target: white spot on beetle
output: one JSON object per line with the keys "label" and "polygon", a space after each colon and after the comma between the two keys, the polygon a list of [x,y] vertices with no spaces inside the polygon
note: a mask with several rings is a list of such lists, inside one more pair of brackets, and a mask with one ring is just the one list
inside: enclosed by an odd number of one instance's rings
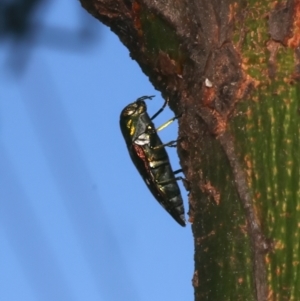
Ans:
{"label": "white spot on beetle", "polygon": [[134,142],[138,145],[145,145],[150,143],[150,139],[148,134],[144,133],[140,135]]}

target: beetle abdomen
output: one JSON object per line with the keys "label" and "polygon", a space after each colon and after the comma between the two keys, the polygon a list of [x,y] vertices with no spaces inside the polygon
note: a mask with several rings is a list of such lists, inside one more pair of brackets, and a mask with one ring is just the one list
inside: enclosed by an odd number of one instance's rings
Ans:
{"label": "beetle abdomen", "polygon": [[178,184],[171,168],[169,162],[155,168],[151,168],[151,174],[152,172],[156,181],[156,190],[158,191],[156,195],[154,195],[158,201],[170,214],[180,225],[185,226],[185,220],[183,202]]}

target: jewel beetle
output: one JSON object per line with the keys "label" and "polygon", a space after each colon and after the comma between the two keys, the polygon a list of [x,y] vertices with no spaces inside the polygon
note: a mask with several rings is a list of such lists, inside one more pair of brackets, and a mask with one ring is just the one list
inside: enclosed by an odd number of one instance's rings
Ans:
{"label": "jewel beetle", "polygon": [[120,117],[120,127],[128,149],[131,159],[154,197],[177,222],[182,226],[186,226],[183,202],[179,187],[177,181],[178,179],[172,169],[168,155],[165,148],[167,146],[173,146],[176,141],[172,141],[166,144],[163,144],[157,132],[167,126],[178,117],[175,117],[165,123],[156,130],[153,121],[163,110],[168,102],[166,101],[163,106],[152,118],[148,115],[146,104],[144,100],[153,98],[155,96],[144,96],[139,98],[134,102],[126,106],[122,111]]}

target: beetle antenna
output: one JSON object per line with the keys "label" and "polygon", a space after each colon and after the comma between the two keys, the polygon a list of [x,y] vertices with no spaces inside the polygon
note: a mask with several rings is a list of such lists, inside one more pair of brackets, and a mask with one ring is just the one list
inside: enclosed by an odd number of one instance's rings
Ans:
{"label": "beetle antenna", "polygon": [[153,95],[151,96],[143,96],[137,99],[136,101],[139,101],[148,99],[152,100],[152,98],[156,97]]}

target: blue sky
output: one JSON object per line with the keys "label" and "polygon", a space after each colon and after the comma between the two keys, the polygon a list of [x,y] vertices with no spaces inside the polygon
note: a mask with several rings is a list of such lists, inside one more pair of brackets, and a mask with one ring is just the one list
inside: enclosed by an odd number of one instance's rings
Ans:
{"label": "blue sky", "polygon": [[[119,126],[119,114],[127,104],[144,95],[157,95],[148,105],[150,114],[155,113],[163,103],[160,93],[154,89],[135,61],[130,58],[128,51],[111,31],[82,11],[78,1],[55,0],[43,10],[43,17],[38,20],[49,27],[76,29],[81,16],[95,32],[94,43],[73,49],[51,46],[43,35],[38,36],[32,48],[5,40],[0,49],[0,241],[0,300],[11,301],[95,300],[106,301],[140,301],[193,300],[193,291],[191,281],[193,273],[193,243],[190,225],[184,228],[178,225],[153,198],[130,160]],[[20,50],[26,52],[22,72],[17,74],[9,66],[8,61],[20,59]],[[164,143],[177,137],[177,124],[175,123],[160,133]],[[156,120],[157,126],[173,116],[168,107]],[[174,170],[179,168],[176,149],[168,149]],[[180,184],[187,212],[187,193]]]}

